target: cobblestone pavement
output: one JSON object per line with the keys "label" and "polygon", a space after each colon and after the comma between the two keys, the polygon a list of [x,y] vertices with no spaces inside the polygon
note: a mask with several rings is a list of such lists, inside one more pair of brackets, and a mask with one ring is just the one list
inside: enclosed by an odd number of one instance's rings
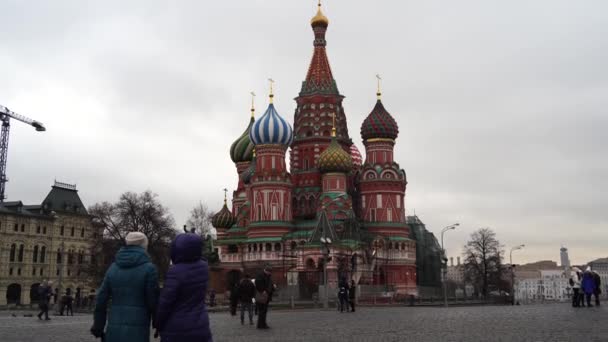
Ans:
{"label": "cobblestone pavement", "polygon": [[[334,310],[322,311],[318,310],[270,311],[268,321],[271,329],[264,332],[247,325],[241,326],[238,318],[234,318],[225,313],[210,313],[214,342],[233,341],[245,341],[249,342],[264,341],[386,341],[513,341],[547,342],[568,341],[608,341],[608,306],[575,309],[566,304],[546,304],[548,305],[516,306],[454,307],[446,309],[438,307],[392,308],[362,308],[355,313],[338,313]],[[55,342],[96,341],[88,332],[93,318],[88,314],[71,317],[54,317],[48,322],[39,322],[36,317],[23,317],[23,312],[12,318],[11,312],[1,311],[0,316],[0,342]]]}

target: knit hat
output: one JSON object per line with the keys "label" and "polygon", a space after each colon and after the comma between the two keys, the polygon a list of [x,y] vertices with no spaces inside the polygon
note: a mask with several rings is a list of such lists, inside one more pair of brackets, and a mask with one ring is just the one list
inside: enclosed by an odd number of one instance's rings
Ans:
{"label": "knit hat", "polygon": [[129,233],[128,233],[125,239],[127,247],[128,246],[138,246],[142,247],[147,250],[148,246],[148,239],[145,234],[144,234],[140,232],[131,232]]}

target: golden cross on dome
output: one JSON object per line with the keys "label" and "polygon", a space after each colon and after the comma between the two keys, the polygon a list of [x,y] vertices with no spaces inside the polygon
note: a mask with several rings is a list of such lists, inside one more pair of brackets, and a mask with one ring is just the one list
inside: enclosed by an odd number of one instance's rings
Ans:
{"label": "golden cross on dome", "polygon": [[255,111],[254,106],[254,100],[256,95],[253,91],[251,92],[250,93],[252,97],[251,102],[251,116],[253,119]]}
{"label": "golden cross on dome", "polygon": [[224,203],[226,206],[227,204],[227,194],[228,190],[229,189],[225,188],[223,190],[225,194]]}
{"label": "golden cross on dome", "polygon": [[381,81],[382,79],[380,75],[378,74],[376,74],[377,82],[377,97],[379,101],[381,98]]}
{"label": "golden cross on dome", "polygon": [[275,81],[271,78],[268,79],[268,80],[270,84],[270,92],[269,96],[270,100],[270,103],[273,103],[273,96],[274,98],[273,89],[273,85]]}
{"label": "golden cross on dome", "polygon": [[331,136],[334,137],[336,137],[336,116],[335,112],[330,115],[332,115],[333,123]]}

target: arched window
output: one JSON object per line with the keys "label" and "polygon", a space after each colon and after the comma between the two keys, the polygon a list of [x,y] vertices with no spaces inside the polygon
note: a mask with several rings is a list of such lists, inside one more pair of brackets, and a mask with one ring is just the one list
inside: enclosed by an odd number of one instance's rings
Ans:
{"label": "arched window", "polygon": [[253,247],[253,251],[256,252],[258,251],[258,247],[257,244],[254,244]]}
{"label": "arched window", "polygon": [[252,252],[252,245],[250,244],[248,244],[248,252]]}
{"label": "arched window", "polygon": [[79,251],[78,258],[78,264],[82,264],[84,260],[84,255],[82,251],[80,253]]}
{"label": "arched window", "polygon": [[270,251],[272,250],[272,245],[270,243],[266,243],[265,246],[265,251],[269,252]]}
{"label": "arched window", "polygon": [[45,226],[43,226],[43,234],[47,234],[47,227]]}
{"label": "arched window", "polygon": [[24,250],[24,246],[22,243],[19,248],[18,259],[19,262],[23,262]]}
{"label": "arched window", "polygon": [[41,227],[39,226],[37,226],[36,233],[39,234],[41,233]]}
{"label": "arched window", "polygon": [[36,263],[38,260],[38,246],[35,246],[33,252],[33,263]]}
{"label": "arched window", "polygon": [[281,251],[281,244],[279,243],[275,243],[274,248],[275,251]]}
{"label": "arched window", "polygon": [[40,253],[40,263],[45,263],[46,259],[46,247],[44,246],[42,246]]}
{"label": "arched window", "polygon": [[82,227],[80,237],[84,237],[85,229],[83,228]]}
{"label": "arched window", "polygon": [[73,227],[71,227],[71,236],[74,236],[75,232],[75,228]]}
{"label": "arched window", "polygon": [[58,264],[62,263],[62,254],[60,249],[58,249],[57,252],[56,259],[56,263]]}
{"label": "arched window", "polygon": [[63,236],[64,234],[64,226],[61,226],[60,231],[60,235]]}
{"label": "arched window", "polygon": [[14,262],[15,261],[16,249],[16,245],[14,244],[12,244],[10,250],[10,262]]}
{"label": "arched window", "polygon": [[295,250],[297,248],[297,244],[296,241],[292,241],[290,244],[290,246],[291,250]]}

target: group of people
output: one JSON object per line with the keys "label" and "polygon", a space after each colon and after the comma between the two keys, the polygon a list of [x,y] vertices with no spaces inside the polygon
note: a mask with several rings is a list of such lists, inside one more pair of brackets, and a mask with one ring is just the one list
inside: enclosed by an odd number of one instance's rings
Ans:
{"label": "group of people", "polygon": [[253,326],[253,315],[254,309],[258,316],[257,329],[269,329],[266,320],[269,303],[271,302],[273,294],[277,287],[272,281],[271,277],[272,269],[271,265],[266,265],[263,271],[259,273],[253,281],[248,273],[237,283],[235,283],[230,291],[230,311],[232,316],[236,316],[237,306],[240,303],[240,318],[242,326],[245,322],[245,311],[248,311],[249,324]]}
{"label": "group of people", "polygon": [[339,303],[339,308],[340,312],[355,312],[356,285],[354,280],[347,282],[345,278],[342,278],[339,283],[338,295]]}
{"label": "group of people", "polygon": [[110,266],[98,291],[93,324],[91,332],[94,336],[113,342],[148,342],[150,337],[150,324],[155,330],[155,337],[160,336],[162,342],[184,341],[211,342],[212,340],[205,300],[209,277],[208,264],[202,257],[202,240],[198,235],[191,233],[180,234],[172,241],[170,255],[173,264],[166,275],[163,289],[159,290],[157,270],[147,253],[148,239],[142,232],[131,232],[126,237],[126,246],[120,249],[115,258],[115,262]]}
{"label": "group of people", "polygon": [[584,272],[576,267],[572,267],[571,277],[569,281],[570,285],[573,289],[572,304],[573,307],[585,307],[585,300],[587,307],[592,307],[592,296],[595,296],[595,305],[599,307],[600,303],[599,299],[601,292],[601,279],[598,273],[592,270],[588,266]]}

